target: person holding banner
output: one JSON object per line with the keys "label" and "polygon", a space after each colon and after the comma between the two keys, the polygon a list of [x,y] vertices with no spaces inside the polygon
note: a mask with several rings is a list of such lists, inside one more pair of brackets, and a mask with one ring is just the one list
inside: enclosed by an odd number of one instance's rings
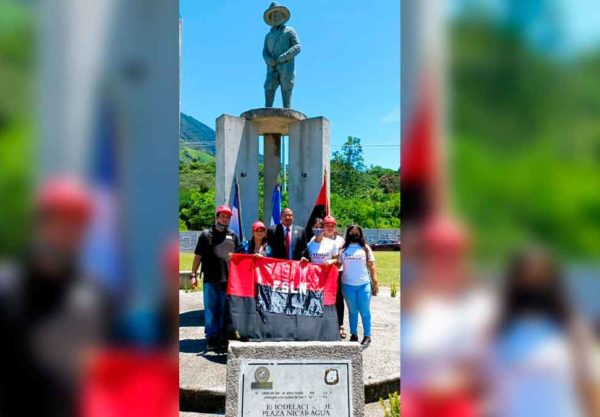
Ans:
{"label": "person holding banner", "polygon": [[351,336],[350,341],[358,341],[358,315],[360,314],[364,332],[364,336],[361,344],[364,350],[371,344],[371,321],[370,304],[371,296],[377,296],[379,288],[376,275],[375,262],[372,250],[365,241],[362,229],[359,225],[350,225],[346,230],[345,243],[340,252],[338,263],[343,266],[342,283],[342,292],[348,306]]}
{"label": "person holding banner", "polygon": [[254,254],[258,256],[262,256],[271,257],[271,248],[268,244],[266,236],[266,228],[264,224],[260,221],[256,221],[252,226],[252,231],[253,235],[251,239],[243,241],[239,249],[239,253],[248,254]]}
{"label": "person holding banner", "polygon": [[225,323],[226,309],[226,294],[228,275],[229,255],[239,250],[239,237],[228,228],[233,211],[226,205],[220,205],[216,211],[216,222],[210,229],[206,229],[200,234],[195,252],[190,279],[192,287],[197,288],[197,270],[202,263],[204,306],[205,316],[205,331],[207,339],[207,349],[212,350],[225,348],[227,343],[227,331]]}
{"label": "person holding banner", "polygon": [[[328,239],[330,239],[334,242],[336,249],[336,258],[339,254],[340,250],[344,245],[345,241],[341,234],[336,231],[336,220],[332,215],[328,215],[323,219],[324,229],[323,236]],[[340,339],[345,339],[347,336],[346,332],[343,326],[344,316],[344,300],[342,292],[342,285],[341,280],[342,278],[343,266],[338,266],[338,288],[336,298],[336,308],[338,319]]]}
{"label": "person holding banner", "polygon": [[337,263],[338,250],[333,240],[324,238],[323,221],[321,218],[316,218],[312,226],[314,236],[308,244],[307,247],[310,263],[329,266]]}

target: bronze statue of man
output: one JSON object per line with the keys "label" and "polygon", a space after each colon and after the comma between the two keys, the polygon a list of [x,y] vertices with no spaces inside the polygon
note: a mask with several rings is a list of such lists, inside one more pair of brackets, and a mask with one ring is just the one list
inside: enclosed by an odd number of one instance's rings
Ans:
{"label": "bronze statue of man", "polygon": [[263,17],[265,22],[272,27],[270,31],[266,36],[263,51],[263,57],[267,65],[267,74],[264,86],[265,92],[265,107],[272,107],[274,100],[276,90],[280,85],[282,94],[284,108],[291,108],[291,97],[295,79],[294,58],[300,52],[301,48],[298,37],[295,30],[291,27],[284,25],[290,19],[290,11],[285,7],[273,2],[265,12]]}

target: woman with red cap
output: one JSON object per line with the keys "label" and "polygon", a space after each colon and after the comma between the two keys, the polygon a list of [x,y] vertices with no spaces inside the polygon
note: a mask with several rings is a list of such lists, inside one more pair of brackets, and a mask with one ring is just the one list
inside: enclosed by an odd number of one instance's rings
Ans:
{"label": "woman with red cap", "polygon": [[[323,234],[325,238],[333,240],[336,250],[336,256],[339,255],[339,251],[345,245],[345,241],[341,234],[336,231],[336,220],[332,215],[327,215],[323,220],[324,229]],[[338,267],[339,272],[338,277],[338,288],[336,296],[336,309],[338,317],[339,333],[341,339],[346,339],[347,334],[343,326],[344,318],[344,297],[343,299],[341,280],[343,269],[343,264]]]}
{"label": "woman with red cap", "polygon": [[240,247],[239,253],[250,254],[254,254],[258,256],[264,256],[271,257],[271,249],[267,241],[266,227],[262,222],[256,221],[252,226],[252,231],[253,235],[251,239],[243,241]]}
{"label": "woman with red cap", "polygon": [[323,234],[323,220],[317,217],[314,222],[312,230],[314,235],[307,246],[307,250],[309,257],[311,263],[329,266],[337,263],[337,249],[334,242],[330,239],[325,238]]}

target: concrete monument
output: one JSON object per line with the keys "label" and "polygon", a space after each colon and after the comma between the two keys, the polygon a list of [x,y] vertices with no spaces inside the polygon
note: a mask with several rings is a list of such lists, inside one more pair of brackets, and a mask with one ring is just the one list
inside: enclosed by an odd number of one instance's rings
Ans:
{"label": "concrete monument", "polygon": [[[284,24],[290,19],[290,11],[285,7],[273,2],[264,13],[264,21],[273,27],[264,40],[263,58],[267,64],[267,78],[265,84],[266,107],[249,110],[237,117],[232,115],[221,115],[216,121],[216,205],[233,203],[233,187],[236,179],[240,187],[244,236],[251,236],[251,224],[258,219],[259,208],[258,195],[258,136],[264,136],[264,192],[263,201],[264,223],[269,225],[271,216],[271,198],[273,187],[277,184],[281,171],[281,136],[289,136],[289,163],[287,171],[289,205],[293,208],[297,224],[304,225],[308,220],[321,186],[324,172],[329,173],[330,153],[329,121],[323,117],[308,118],[305,114],[290,108],[292,91],[294,83],[294,58],[300,51],[300,44],[295,30]],[[275,91],[281,85],[284,108],[272,108]]]}
{"label": "concrete monument", "polygon": [[284,108],[291,108],[291,97],[295,79],[294,58],[300,53],[301,47],[296,31],[291,27],[284,25],[290,19],[290,12],[286,7],[273,2],[265,12],[263,17],[265,22],[272,27],[270,31],[266,36],[263,51],[263,57],[267,66],[267,74],[264,86],[265,92],[265,107],[269,108],[273,106],[276,89],[281,86],[283,105]]}

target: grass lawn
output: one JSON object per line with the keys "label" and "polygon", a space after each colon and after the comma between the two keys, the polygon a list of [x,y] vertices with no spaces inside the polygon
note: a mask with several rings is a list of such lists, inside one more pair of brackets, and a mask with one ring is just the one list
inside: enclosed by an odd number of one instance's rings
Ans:
{"label": "grass lawn", "polygon": [[[401,259],[400,252],[376,251],[374,253],[376,261],[377,274],[379,282],[381,286],[389,286],[395,282],[399,287],[400,277],[400,267]],[[194,254],[192,253],[182,253],[180,255],[180,270],[185,271],[191,270],[192,262]]]}
{"label": "grass lawn", "polygon": [[400,281],[400,273],[401,257],[400,252],[388,251],[375,251],[374,254],[378,280],[380,286],[391,286],[392,283],[396,283],[397,287],[399,287]]}

